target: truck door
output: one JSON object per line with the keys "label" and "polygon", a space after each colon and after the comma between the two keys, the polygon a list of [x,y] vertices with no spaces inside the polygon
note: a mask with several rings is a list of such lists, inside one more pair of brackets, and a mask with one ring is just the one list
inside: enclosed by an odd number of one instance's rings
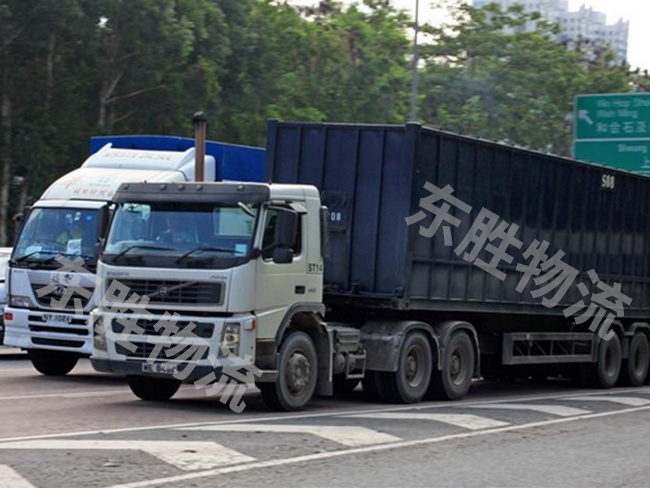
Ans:
{"label": "truck door", "polygon": [[273,252],[269,247],[274,243],[276,218],[278,211],[271,208],[266,210],[263,219],[262,243],[260,247],[263,251],[257,262],[256,297],[256,311],[258,318],[260,337],[274,337],[275,330],[289,308],[296,303],[310,301],[307,279],[306,252],[305,244],[307,243],[305,215],[300,215],[294,243],[291,247],[293,254],[293,261],[289,263],[277,263],[273,261]]}

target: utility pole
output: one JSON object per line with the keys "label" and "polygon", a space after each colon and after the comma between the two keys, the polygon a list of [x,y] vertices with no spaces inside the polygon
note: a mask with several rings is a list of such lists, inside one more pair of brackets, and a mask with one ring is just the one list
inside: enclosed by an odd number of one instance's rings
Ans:
{"label": "utility pole", "polygon": [[410,121],[417,122],[418,110],[418,74],[419,52],[418,40],[419,28],[419,0],[415,0],[415,11],[414,34],[413,49],[412,72],[412,79],[410,101]]}

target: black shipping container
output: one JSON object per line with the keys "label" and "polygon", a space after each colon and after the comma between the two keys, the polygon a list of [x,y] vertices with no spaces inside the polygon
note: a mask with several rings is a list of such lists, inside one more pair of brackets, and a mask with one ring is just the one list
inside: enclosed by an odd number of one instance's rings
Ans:
{"label": "black shipping container", "polygon": [[[558,315],[583,298],[576,284],[584,282],[590,291],[599,292],[586,273],[593,269],[605,284],[621,283],[623,293],[634,301],[624,307],[626,318],[647,318],[649,309],[650,178],[590,164],[410,124],[403,126],[269,122],[267,152],[267,181],[308,184],[318,187],[329,210],[330,257],[326,259],[326,299],[345,299],[352,305],[401,309]],[[511,264],[501,261],[497,268],[508,275],[503,282],[454,252],[484,207],[504,221],[520,226],[515,237],[524,243],[520,249],[510,246],[506,251],[514,258]],[[560,250],[566,253],[562,260],[581,272],[561,301],[554,309],[542,306],[542,297],[533,298],[530,291],[541,288],[531,280],[521,294],[515,290],[523,274],[515,268],[530,263],[523,255],[534,240],[550,242],[546,254],[551,257]],[[448,213],[461,221],[457,228],[445,222],[431,239],[420,235],[420,226],[429,227],[435,216],[424,209],[427,218],[409,226],[404,219],[421,211],[420,200],[432,194],[423,187],[427,181],[441,189],[450,184],[454,196],[473,208],[469,214],[452,205]],[[450,227],[454,245],[444,246],[443,225]],[[493,257],[484,245],[477,258],[488,263]],[[486,242],[499,248],[501,239]],[[552,298],[557,288],[544,296]]]}

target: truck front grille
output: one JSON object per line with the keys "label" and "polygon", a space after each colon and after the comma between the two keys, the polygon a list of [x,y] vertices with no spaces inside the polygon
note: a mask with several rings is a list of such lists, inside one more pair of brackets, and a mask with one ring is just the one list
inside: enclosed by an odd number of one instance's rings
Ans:
{"label": "truck front grille", "polygon": [[[129,288],[127,299],[134,293],[140,296],[148,296],[151,303],[158,303],[195,304],[219,305],[223,303],[223,283],[162,280],[152,279],[153,280],[141,279],[120,279],[119,281],[123,286],[116,285],[116,296],[124,286]],[[107,285],[109,289],[115,280],[109,280]]]}
{"label": "truck front grille", "polygon": [[[117,354],[123,355],[129,358],[140,359],[149,359],[154,350],[155,344],[149,343],[132,343],[138,347],[134,352],[132,352],[122,345],[118,343],[115,344]],[[179,352],[169,356],[165,354],[165,350],[170,348],[168,347],[164,347],[159,350],[154,360],[163,361],[175,360],[187,353],[187,347],[192,347],[189,345]],[[203,350],[198,360],[207,359],[209,352],[209,347],[205,346],[197,346]],[[189,361],[193,359],[195,354],[193,351],[186,360]]]}
{"label": "truck front grille", "polygon": [[82,295],[79,290],[87,290],[82,292],[89,297],[93,294],[93,289],[89,289],[81,287],[59,287],[55,290],[41,296],[39,296],[37,291],[49,285],[37,284],[32,284],[32,289],[35,297],[39,305],[49,308],[57,308],[52,306],[51,300],[60,301],[67,290],[72,290],[72,293],[69,299],[63,308],[65,310],[75,310],[75,299],[79,300],[82,308],[86,307],[90,299]]}
{"label": "truck front grille", "polygon": [[[165,331],[165,327],[161,325],[156,331],[155,326],[158,321],[154,319],[149,319],[139,318],[136,323],[137,326],[144,329],[143,336],[155,336],[159,337],[163,335]],[[210,323],[195,323],[195,328],[190,332],[198,337],[208,339],[212,337],[214,332],[214,324]],[[172,321],[169,326],[174,325],[179,329],[179,333],[174,333],[168,334],[169,338],[177,335],[184,336],[183,332],[191,322],[189,321],[178,321],[174,324]],[[114,318],[111,323],[112,331],[118,334],[124,333],[125,325]]]}

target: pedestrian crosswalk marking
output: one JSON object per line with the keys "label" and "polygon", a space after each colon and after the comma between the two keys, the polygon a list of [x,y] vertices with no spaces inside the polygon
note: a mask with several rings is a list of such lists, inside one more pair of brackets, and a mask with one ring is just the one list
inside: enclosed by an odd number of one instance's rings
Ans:
{"label": "pedestrian crosswalk marking", "polygon": [[[34,440],[4,443],[0,444],[0,449],[8,450],[135,450],[146,452],[179,469],[187,471],[209,469],[222,466],[253,461],[256,459],[212,442],[182,441],[151,441],[129,440]],[[0,486],[13,486],[1,483]]]}
{"label": "pedestrian crosswalk marking", "polygon": [[384,420],[410,420],[431,421],[444,423],[472,430],[476,430],[506,426],[510,423],[470,414],[446,414],[428,413],[406,412],[400,412],[392,413],[388,412],[386,413],[373,413],[354,415],[346,415],[345,418],[383,419]]}
{"label": "pedestrian crosswalk marking", "polygon": [[0,465],[0,486],[10,488],[34,488],[34,485],[29,482],[10,467],[5,465]]}
{"label": "pedestrian crosswalk marking", "polygon": [[209,425],[203,426],[183,428],[178,430],[222,432],[274,433],[300,433],[313,435],[333,441],[346,446],[355,447],[401,441],[401,438],[397,437],[364,427],[352,426],[330,426],[270,424],[246,424]]}
{"label": "pedestrian crosswalk marking", "polygon": [[577,401],[590,401],[609,402],[616,403],[628,406],[642,406],[650,404],[650,400],[634,397],[627,397],[608,395],[601,396],[584,396],[567,398],[570,400]]}
{"label": "pedestrian crosswalk marking", "polygon": [[[592,411],[577,408],[559,405],[520,404],[516,403],[499,403],[495,404],[474,405],[464,408],[470,408],[489,409],[534,411],[564,417],[568,417],[572,416],[590,414]],[[459,407],[463,408],[460,404]]]}

